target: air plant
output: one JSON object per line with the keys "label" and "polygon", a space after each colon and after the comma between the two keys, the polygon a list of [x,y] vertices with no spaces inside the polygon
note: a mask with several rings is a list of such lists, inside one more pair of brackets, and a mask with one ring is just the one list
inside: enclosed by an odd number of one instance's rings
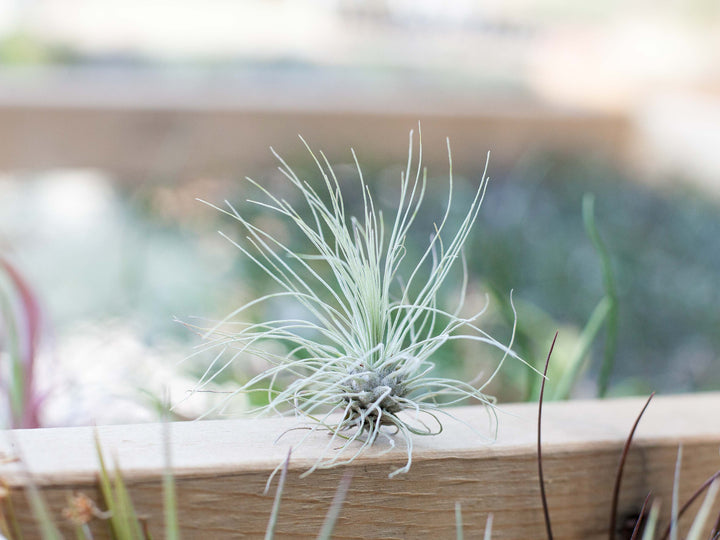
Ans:
{"label": "air plant", "polygon": [[[453,195],[452,162],[448,140],[449,180],[448,203],[423,252],[410,263],[405,241],[421,209],[427,186],[427,173],[422,164],[422,145],[419,141],[418,164],[414,163],[412,131],[406,167],[399,181],[399,197],[392,220],[387,224],[364,179],[356,155],[352,152],[362,195],[362,216],[348,216],[339,180],[324,153],[316,155],[301,137],[321,175],[321,189],[299,178],[286,162],[271,149],[280,163],[279,170],[299,194],[304,207],[302,211],[253,180],[247,179],[262,195],[264,199],[246,201],[297,228],[312,250],[302,254],[253,222],[226,200],[223,208],[207,203],[240,223],[246,236],[240,243],[221,233],[277,284],[280,289],[241,306],[204,333],[208,342],[200,350],[220,349],[194,390],[201,391],[221,372],[243,355],[250,354],[268,361],[270,367],[227,396],[223,404],[240,392],[267,391],[268,402],[259,412],[294,412],[311,420],[311,426],[301,443],[319,428],[328,429],[331,436],[316,463],[307,471],[350,463],[380,438],[388,441],[388,451],[395,446],[394,437],[399,435],[406,445],[407,463],[389,476],[409,471],[412,459],[412,435],[437,435],[443,430],[438,414],[441,406],[458,403],[470,398],[488,406],[490,420],[495,426],[494,398],[483,392],[508,356],[518,358],[511,350],[516,325],[507,346],[477,327],[477,321],[487,308],[487,299],[480,313],[463,317],[467,273],[462,249],[477,218],[487,186],[487,162],[480,182],[461,223],[452,227],[451,210]],[[434,376],[432,355],[449,340],[474,340],[502,350],[502,360],[480,385]],[[281,298],[290,299],[305,309],[306,317],[256,323],[237,321],[249,308]],[[459,265],[463,277],[457,305],[451,312],[440,304],[441,288]],[[284,343],[284,350],[266,346],[268,342]],[[409,271],[404,281],[400,275],[401,269]],[[280,383],[289,376],[291,380],[284,388]]]}

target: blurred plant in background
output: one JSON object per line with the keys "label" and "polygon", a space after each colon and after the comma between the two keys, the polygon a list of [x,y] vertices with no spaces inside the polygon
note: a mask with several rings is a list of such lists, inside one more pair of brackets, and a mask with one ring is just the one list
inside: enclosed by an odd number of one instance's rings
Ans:
{"label": "blurred plant in background", "polygon": [[[714,389],[720,385],[720,337],[716,332],[720,319],[716,306],[720,296],[720,285],[716,270],[720,261],[720,249],[713,240],[720,232],[720,215],[716,203],[701,194],[688,191],[662,191],[634,182],[608,167],[586,160],[549,159],[538,155],[489,187],[489,210],[481,218],[477,256],[469,263],[494,288],[515,287],[517,299],[526,301],[525,309],[519,304],[519,320],[528,323],[526,341],[540,345],[548,340],[548,325],[562,328],[558,364],[566,352],[562,338],[565,326],[582,329],[602,296],[614,296],[617,303],[617,357],[609,390],[610,394],[641,393],[654,388],[671,392]],[[588,237],[580,208],[587,191],[595,194],[597,227],[610,254],[608,264]],[[587,382],[598,377],[599,362],[593,361],[574,393],[588,396]],[[589,351],[596,357],[603,356],[601,339]],[[611,267],[613,279],[608,287],[608,271]]]}
{"label": "blurred plant in background", "polygon": [[[507,339],[510,289],[518,310],[517,352],[530,361],[542,358],[556,329],[560,334],[546,394],[554,398],[596,396],[604,354],[610,298],[616,306],[615,366],[607,385],[609,395],[720,389],[719,280],[716,269],[720,266],[720,213],[715,201],[690,190],[663,191],[643,185],[593,160],[542,155],[528,155],[513,169],[491,170],[485,208],[465,248],[470,276],[467,307],[470,312],[489,294],[494,298],[487,316],[488,330],[501,339]],[[242,182],[226,177],[206,177],[180,184],[156,181],[137,186],[120,183],[114,188],[100,172],[69,181],[70,171],[63,175],[35,176],[1,181],[0,214],[4,240],[42,297],[46,312],[52,314],[57,359],[43,364],[43,387],[62,388],[48,397],[53,403],[47,424],[152,420],[164,386],[171,388],[174,403],[192,388],[207,361],[190,359],[178,366],[196,342],[196,337],[171,318],[218,317],[273,287],[264,274],[242,260],[214,231],[235,227],[194,199],[241,201],[247,197]],[[485,355],[468,344],[447,344],[433,358],[446,377],[469,379],[481,368]],[[188,417],[208,410],[210,400],[218,399],[265,368],[257,359],[245,358],[220,378],[209,393],[195,395],[201,402],[182,411]],[[488,390],[505,402],[534,398],[537,384],[524,370],[509,365]],[[426,244],[433,225],[422,218],[441,214],[442,185],[429,170],[427,211],[418,217],[418,232],[408,238],[408,250],[418,250]],[[360,156],[367,165],[367,177],[381,207],[391,205],[396,168],[372,163],[371,156]],[[251,212],[243,216],[293,246],[295,232],[264,214]],[[348,194],[348,214],[360,214],[352,167],[340,165],[335,169]],[[265,187],[294,202],[276,171],[255,178]],[[272,313],[249,313],[252,322],[287,316],[288,305],[275,303]],[[76,207],[65,218],[61,194],[92,205],[92,211]],[[467,197],[474,181],[456,177],[455,187],[458,198]],[[297,172],[313,179],[312,166],[301,156],[287,156],[301,164]],[[594,193],[594,208],[583,217],[583,198]],[[598,250],[592,229],[601,237],[608,256]],[[24,208],[35,217],[29,223],[17,209]],[[65,372],[62,380],[44,375]],[[250,401],[239,408],[264,404]],[[4,287],[5,296],[18,289]]]}
{"label": "blurred plant in background", "polygon": [[[720,250],[712,238],[720,232],[720,214],[715,203],[691,191],[661,192],[631,181],[610,168],[588,161],[533,155],[516,169],[495,174],[488,189],[487,209],[465,249],[471,278],[468,304],[487,293],[503,299],[513,288],[518,310],[518,353],[530,360],[539,358],[555,330],[560,328],[560,340],[548,390],[553,397],[631,394],[654,388],[664,391],[709,390],[720,386],[720,368],[717,363],[720,340],[716,332],[720,318],[715,306],[720,299],[720,288],[715,270],[720,262]],[[536,399],[536,383],[511,367],[498,377],[498,387],[492,390],[504,400]],[[480,356],[471,346],[449,346],[439,350],[435,358],[441,367],[453,376],[478,364]],[[271,284],[248,268],[237,268],[248,290],[267,290]],[[508,306],[500,300],[494,303],[497,336],[507,329]],[[381,203],[390,171],[379,168],[367,177],[374,179]],[[442,198],[432,193],[438,185],[430,180],[427,216],[440,210],[431,206]],[[427,240],[420,235],[409,240],[409,252]],[[468,183],[456,182],[461,197],[469,195]],[[243,195],[233,188],[228,200],[239,200]],[[272,174],[261,181],[273,184]],[[346,177],[343,184],[353,185],[352,179]],[[292,236],[283,238],[292,246]],[[349,215],[360,209],[348,208]],[[433,224],[425,223],[426,233]],[[261,218],[249,214],[248,220]]]}
{"label": "blurred plant in background", "polygon": [[[12,254],[12,275],[9,268],[2,271],[3,390],[1,400],[30,398],[18,391],[22,377],[34,396],[43,395],[43,411],[35,411],[33,424],[48,426],[152,421],[158,419],[157,408],[165,391],[178,400],[193,385],[195,377],[177,366],[191,347],[187,331],[171,321],[173,314],[185,314],[194,310],[210,311],[223,287],[222,273],[228,265],[214,256],[213,244],[197,246],[202,225],[197,225],[198,236],[188,232],[196,224],[160,223],[161,219],[148,213],[137,193],[115,191],[107,174],[86,170],[56,170],[43,173],[0,176],[0,240],[4,253]],[[41,303],[46,326],[52,329],[52,346],[32,349],[32,368],[10,362],[26,354],[27,332],[39,323],[27,310]],[[177,411],[177,418],[195,417],[209,407],[210,394],[204,394]],[[216,293],[209,292],[208,283],[219,285]],[[9,411],[4,425],[11,425]],[[13,349],[16,342],[26,348]]]}
{"label": "blurred plant in background", "polygon": [[42,334],[42,316],[39,303],[32,289],[14,266],[6,258],[0,257],[0,371],[2,378],[0,385],[5,406],[3,425],[13,428],[34,428],[40,426],[39,411],[43,398],[38,392],[35,379],[35,367]]}

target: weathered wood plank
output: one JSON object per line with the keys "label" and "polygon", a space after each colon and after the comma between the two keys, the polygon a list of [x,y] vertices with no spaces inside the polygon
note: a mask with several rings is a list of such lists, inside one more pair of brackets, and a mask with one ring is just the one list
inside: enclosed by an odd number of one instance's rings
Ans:
{"label": "weathered wood plank", "polygon": [[[488,513],[494,513],[494,538],[544,538],[535,453],[535,404],[515,404],[502,406],[498,438],[492,445],[459,421],[448,420],[440,437],[416,437],[413,467],[409,473],[389,480],[387,474],[405,461],[402,447],[379,456],[383,448],[375,448],[350,467],[353,473],[352,485],[334,538],[454,538],[454,503],[461,502],[467,538],[480,536]],[[274,444],[277,436],[298,423],[292,418],[210,421],[171,424],[172,461],[178,485],[182,527],[187,538],[262,537],[272,503],[272,495],[262,495],[269,474],[303,433],[293,431]],[[644,399],[547,403],[544,409],[544,455],[547,489],[556,539],[605,539],[612,485],[622,445]],[[669,505],[678,443],[683,443],[682,498],[686,497],[720,466],[720,393],[656,397],[641,423],[625,470],[620,515],[638,510],[649,489]],[[7,432],[0,448],[5,454],[21,456],[24,464],[6,463],[0,467],[0,477],[17,489],[27,483],[26,467],[58,516],[70,490],[81,490],[95,498],[96,461],[92,428],[60,428]],[[107,456],[116,456],[131,488],[138,510],[149,517],[150,527],[161,537],[162,514],[159,478],[163,469],[163,428],[159,424],[100,427],[96,429]],[[312,537],[317,534],[344,469],[320,470],[301,480],[298,475],[312,463],[329,438],[319,432],[302,446],[295,448],[278,526],[278,538]],[[453,408],[453,414],[487,434],[487,413],[476,407]],[[20,516],[25,525],[30,521],[26,506],[20,503]]]}

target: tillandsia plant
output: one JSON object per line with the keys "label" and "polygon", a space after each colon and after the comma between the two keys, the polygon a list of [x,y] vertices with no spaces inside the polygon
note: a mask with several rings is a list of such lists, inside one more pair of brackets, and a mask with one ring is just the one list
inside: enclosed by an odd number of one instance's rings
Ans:
{"label": "tillandsia plant", "polygon": [[[195,388],[201,390],[236,359],[248,353],[266,360],[271,366],[228,396],[224,403],[240,392],[267,391],[268,401],[262,412],[292,410],[312,420],[311,427],[302,442],[318,428],[327,428],[331,435],[321,456],[309,471],[349,463],[381,437],[389,442],[388,450],[395,446],[394,436],[400,435],[407,447],[407,463],[390,475],[409,471],[412,458],[412,435],[434,435],[441,432],[440,407],[471,398],[489,406],[491,422],[495,422],[494,399],[483,392],[508,356],[518,358],[511,350],[515,327],[507,346],[490,336],[475,324],[487,307],[470,316],[462,316],[467,278],[462,249],[477,218],[487,186],[487,167],[463,218],[457,225],[451,225],[452,187],[452,162],[448,140],[450,175],[447,205],[425,248],[413,262],[408,261],[406,239],[422,207],[428,176],[422,165],[422,141],[418,146],[418,163],[414,163],[413,135],[411,131],[407,164],[399,183],[399,197],[392,221],[387,225],[364,178],[353,150],[362,196],[362,216],[348,216],[340,183],[325,154],[315,155],[302,138],[320,173],[322,190],[302,179],[273,151],[280,163],[279,170],[299,194],[307,217],[295,206],[248,178],[265,199],[247,201],[292,224],[309,243],[310,253],[300,253],[248,219],[229,202],[222,208],[207,203],[238,221],[247,235],[241,243],[227,238],[277,284],[280,290],[247,303],[204,332],[209,341],[202,349],[219,348],[218,354]],[[434,376],[432,356],[446,342],[459,339],[481,341],[502,351],[502,360],[480,385]],[[294,300],[306,311],[307,317],[253,323],[236,321],[250,307],[284,297]],[[453,270],[463,277],[457,306],[451,311],[441,306],[440,292]],[[268,341],[284,343],[284,351],[267,346]],[[288,375],[292,379],[285,387],[278,383]],[[409,272],[404,280],[400,277],[401,267]]]}

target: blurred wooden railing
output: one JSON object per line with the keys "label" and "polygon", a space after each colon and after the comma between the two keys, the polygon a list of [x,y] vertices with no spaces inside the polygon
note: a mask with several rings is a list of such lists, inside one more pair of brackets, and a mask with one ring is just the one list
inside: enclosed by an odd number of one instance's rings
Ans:
{"label": "blurred wooden railing", "polygon": [[622,163],[628,157],[631,124],[624,114],[557,108],[542,104],[519,92],[477,92],[444,84],[369,82],[302,77],[266,76],[185,78],[130,71],[55,70],[0,72],[0,170],[76,167],[100,168],[117,174],[120,179],[184,178],[209,174],[255,174],[276,163],[268,150],[271,145],[289,159],[303,151],[296,134],[302,134],[314,148],[321,148],[333,158],[351,161],[348,147],[354,147],[363,163],[398,163],[407,150],[407,133],[422,122],[426,162],[436,174],[443,174],[448,164],[444,137],[451,137],[455,170],[461,173],[477,173],[484,165],[487,152],[491,151],[493,167],[511,166],[528,153],[543,151],[592,154]]}

